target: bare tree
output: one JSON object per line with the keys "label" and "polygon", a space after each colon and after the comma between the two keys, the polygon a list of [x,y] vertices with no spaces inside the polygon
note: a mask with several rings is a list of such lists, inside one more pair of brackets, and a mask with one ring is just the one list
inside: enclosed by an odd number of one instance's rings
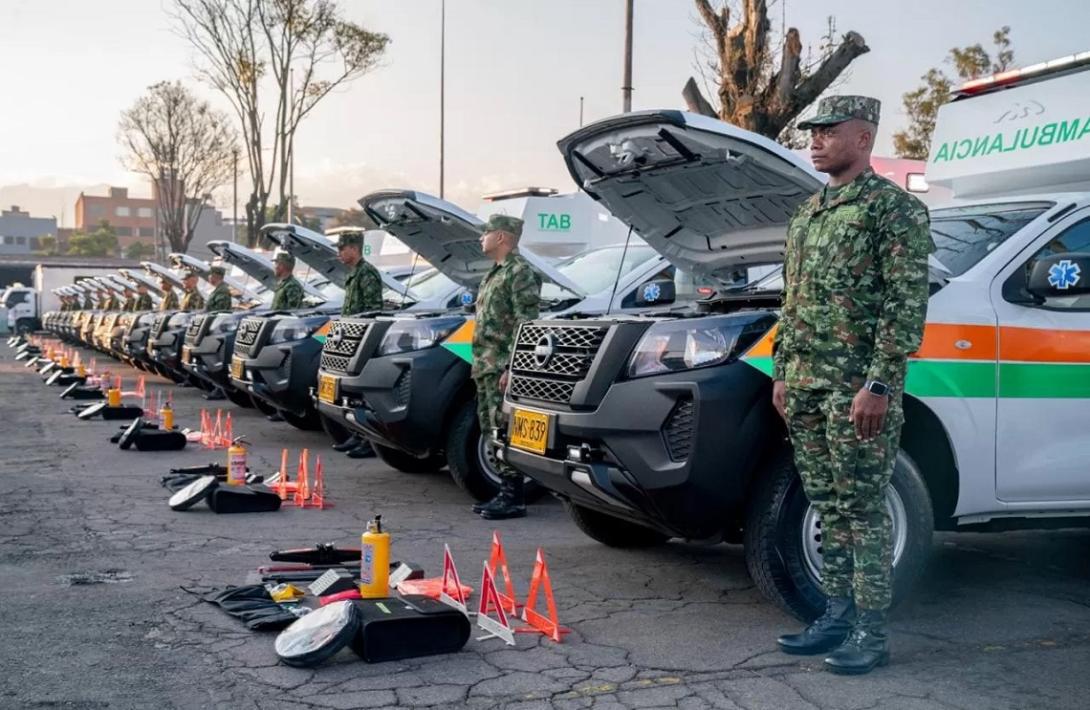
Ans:
{"label": "bare tree", "polygon": [[791,126],[795,118],[821,95],[844,71],[855,58],[869,51],[863,37],[850,31],[834,46],[829,42],[820,61],[812,67],[804,67],[802,60],[803,45],[797,28],[787,28],[783,35],[779,66],[775,66],[775,45],[770,39],[769,0],[741,0],[741,17],[731,25],[731,2],[725,0],[717,10],[710,0],[694,0],[697,11],[710,36],[713,57],[712,65],[718,109],[705,97],[692,76],[685,84],[682,93],[689,110],[717,118],[774,139]]}
{"label": "bare tree", "polygon": [[[290,200],[288,178],[297,129],[320,101],[338,87],[369,72],[379,64],[390,38],[343,19],[336,4],[328,0],[173,0],[182,33],[202,57],[201,76],[229,99],[242,124],[251,181],[251,196],[246,205],[248,242],[256,243],[258,231],[267,218],[283,221]],[[263,109],[274,106],[275,115],[267,148]],[[261,89],[272,88],[273,100],[264,103]],[[275,188],[276,200],[272,209],[267,209]]]}
{"label": "bare tree", "polygon": [[234,168],[232,154],[236,144],[236,136],[227,115],[217,111],[191,94],[180,82],[161,82],[154,85],[127,110],[123,112],[119,123],[118,140],[123,150],[122,163],[129,169],[146,175],[153,181],[162,231],[173,251],[187,251],[210,191],[231,182]]}

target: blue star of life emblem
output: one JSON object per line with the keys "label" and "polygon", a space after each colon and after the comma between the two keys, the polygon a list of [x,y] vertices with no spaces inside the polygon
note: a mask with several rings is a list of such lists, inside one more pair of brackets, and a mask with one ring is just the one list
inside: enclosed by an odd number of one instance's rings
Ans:
{"label": "blue star of life emblem", "polygon": [[1077,285],[1080,280],[1081,270],[1080,266],[1070,260],[1064,259],[1050,267],[1048,281],[1050,285],[1059,290],[1066,290],[1073,286]]}
{"label": "blue star of life emblem", "polygon": [[643,297],[646,302],[653,302],[658,300],[661,295],[661,287],[656,283],[649,283],[644,285],[643,290]]}
{"label": "blue star of life emblem", "polygon": [[460,297],[460,301],[462,305],[467,306],[473,303],[474,298],[472,292],[463,292]]}

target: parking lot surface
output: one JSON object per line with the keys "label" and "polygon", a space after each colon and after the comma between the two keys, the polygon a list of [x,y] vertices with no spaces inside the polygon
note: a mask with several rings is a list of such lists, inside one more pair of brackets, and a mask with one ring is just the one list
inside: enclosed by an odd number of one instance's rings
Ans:
{"label": "parking lot surface", "polygon": [[[202,505],[187,513],[171,512],[159,479],[170,467],[221,461],[226,455],[192,446],[176,454],[121,451],[107,441],[119,423],[78,421],[58,395],[0,345],[0,443],[0,578],[3,582],[0,707],[444,708],[669,708],[915,710],[927,708],[1083,710],[1090,700],[1090,530],[936,535],[932,561],[915,594],[893,614],[893,664],[862,678],[836,677],[821,671],[820,658],[788,657],[775,651],[774,637],[802,625],[762,599],[747,576],[740,546],[673,543],[655,549],[631,551],[606,548],[581,534],[551,497],[531,506],[529,518],[492,524],[469,513],[470,502],[445,474],[399,474],[375,459],[356,462],[330,451],[327,436],[267,422],[259,413],[222,403],[234,417],[234,431],[251,441],[250,468],[264,474],[278,466],[281,447],[322,452],[332,509],[217,516]],[[368,666],[347,650],[317,669],[296,669],[277,663],[272,634],[251,632],[197,595],[243,582],[273,549],[329,541],[356,546],[367,519],[380,513],[393,537],[392,558],[424,564],[429,576],[439,576],[444,542],[452,548],[463,582],[476,588],[493,529],[501,531],[519,595],[525,595],[536,548],[541,544],[548,559],[561,621],[573,631],[562,644],[519,633],[516,647],[474,639],[458,654]],[[148,390],[173,390],[178,425],[195,427],[205,403],[197,390],[177,388],[149,375]],[[120,367],[128,384],[136,372]]]}

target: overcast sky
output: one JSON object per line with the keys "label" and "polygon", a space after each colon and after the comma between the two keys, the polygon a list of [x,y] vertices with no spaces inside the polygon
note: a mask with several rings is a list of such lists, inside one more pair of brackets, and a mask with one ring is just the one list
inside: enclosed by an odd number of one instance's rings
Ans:
{"label": "overcast sky", "polygon": [[[193,53],[187,43],[173,32],[168,0],[1,0],[0,5],[0,65],[3,69],[4,110],[0,113],[0,205],[19,199],[39,215],[55,214],[71,225],[73,194],[101,184],[129,185],[147,194],[143,180],[120,167],[116,137],[117,118],[151,83],[182,78],[199,94],[226,108],[221,98],[195,78]],[[585,97],[585,120],[589,122],[621,111],[623,0],[447,0],[447,197],[474,210],[482,193],[530,184],[572,189],[555,144],[557,139],[578,127],[580,95]],[[302,203],[348,207],[364,193],[389,186],[438,191],[438,141],[440,0],[340,0],[346,16],[393,38],[383,66],[326,99],[302,128],[296,141],[296,191]],[[910,3],[882,0],[786,0],[786,23],[800,29],[804,43],[817,49],[829,15],[835,15],[838,34],[856,29],[872,49],[855,61],[839,92],[875,95],[884,103],[878,154],[892,154],[890,134],[904,123],[899,97],[930,67],[939,64],[950,47],[988,41],[998,26],[1011,25],[1017,64],[1024,65],[1089,49],[1090,3],[1074,0],[921,0]],[[691,0],[635,0],[634,109],[684,107],[679,91],[693,69],[700,31]],[[220,206],[230,214],[230,191],[217,195]],[[781,26],[781,5],[773,2],[774,26]]]}

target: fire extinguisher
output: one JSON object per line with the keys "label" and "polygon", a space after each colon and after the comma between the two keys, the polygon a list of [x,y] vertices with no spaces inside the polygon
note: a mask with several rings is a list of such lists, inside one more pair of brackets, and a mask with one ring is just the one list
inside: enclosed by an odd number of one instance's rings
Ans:
{"label": "fire extinguisher", "polygon": [[389,597],[390,534],[382,530],[381,515],[376,515],[374,519],[368,523],[366,532],[361,535],[361,561],[359,590],[361,597],[367,599]]}
{"label": "fire extinguisher", "polygon": [[229,485],[244,485],[246,480],[247,472],[247,452],[245,447],[246,441],[241,437],[237,437],[232,442],[227,451],[227,470],[226,483]]}

